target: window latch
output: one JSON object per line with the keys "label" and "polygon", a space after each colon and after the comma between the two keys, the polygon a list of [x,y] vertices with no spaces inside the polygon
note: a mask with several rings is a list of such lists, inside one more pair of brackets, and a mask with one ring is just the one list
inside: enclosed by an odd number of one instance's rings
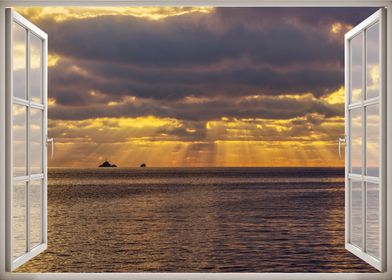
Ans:
{"label": "window latch", "polygon": [[338,149],[339,159],[343,158],[342,157],[341,150],[341,144],[344,143],[344,144],[346,143],[346,139],[344,138],[339,138],[338,141]]}
{"label": "window latch", "polygon": [[53,159],[54,153],[54,138],[47,138],[47,143],[51,143],[51,159]]}

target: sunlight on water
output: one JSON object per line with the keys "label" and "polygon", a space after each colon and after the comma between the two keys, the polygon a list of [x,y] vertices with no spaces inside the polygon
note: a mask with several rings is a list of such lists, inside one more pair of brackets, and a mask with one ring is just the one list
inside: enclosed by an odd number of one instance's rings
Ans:
{"label": "sunlight on water", "polygon": [[133,169],[112,168],[108,169],[51,169],[49,173],[49,249],[22,267],[17,271],[64,272],[131,272],[154,271],[191,272],[374,272],[376,271],[344,249],[344,169],[294,168],[138,168]]}

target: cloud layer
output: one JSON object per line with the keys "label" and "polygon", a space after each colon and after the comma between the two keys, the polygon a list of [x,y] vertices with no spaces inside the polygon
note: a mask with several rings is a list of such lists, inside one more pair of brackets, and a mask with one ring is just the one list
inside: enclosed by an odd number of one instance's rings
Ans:
{"label": "cloud layer", "polygon": [[[105,149],[113,151],[121,146],[138,154],[159,154],[154,146],[158,146],[178,155],[175,163],[164,163],[152,156],[149,160],[157,165],[283,165],[287,161],[291,165],[340,165],[335,152],[335,141],[343,132],[343,96],[344,61],[343,34],[374,12],[374,8],[198,8],[66,8],[22,9],[21,12],[48,33],[50,56],[49,64],[50,132],[67,149],[80,149],[76,142],[89,144],[90,156],[99,158]],[[222,148],[228,145],[239,154],[234,160],[222,155]],[[323,151],[317,159],[307,157],[309,151],[313,151],[317,145]],[[66,162],[72,166],[77,161],[64,155],[55,163]],[[251,157],[261,150],[269,150],[269,157]],[[282,150],[287,149],[298,152],[286,153],[291,159],[282,160]],[[124,165],[137,164],[137,160],[119,162]],[[150,150],[140,148],[141,143],[150,146]],[[296,148],[289,143],[296,143]]]}

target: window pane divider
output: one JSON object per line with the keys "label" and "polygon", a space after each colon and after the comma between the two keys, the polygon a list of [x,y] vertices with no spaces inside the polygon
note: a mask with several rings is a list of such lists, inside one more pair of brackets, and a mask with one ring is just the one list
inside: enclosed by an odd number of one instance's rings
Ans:
{"label": "window pane divider", "polygon": [[348,176],[349,179],[358,180],[356,181],[361,181],[363,177],[361,174],[349,173]]}
{"label": "window pane divider", "polygon": [[18,176],[20,177],[16,177],[12,180],[15,182],[29,181],[27,180],[29,180],[29,176]]}
{"label": "window pane divider", "polygon": [[44,173],[38,173],[36,174],[35,174],[23,176],[14,177],[13,180],[14,182],[18,182],[27,181],[31,180],[44,179]]}
{"label": "window pane divider", "polygon": [[22,99],[18,97],[13,97],[13,103],[16,104],[24,106],[30,106],[30,102],[28,100]]}
{"label": "window pane divider", "polygon": [[357,109],[368,106],[373,105],[379,104],[379,97],[375,97],[375,98],[368,99],[363,101],[353,103],[348,105],[348,109],[350,110]]}
{"label": "window pane divider", "polygon": [[26,40],[26,94],[29,105],[27,108],[27,147],[26,151],[27,167],[27,173],[30,179],[27,181],[26,200],[26,246],[27,252],[31,251],[31,208],[32,203],[31,200],[31,181],[30,183],[31,177],[30,178],[31,170],[31,128],[30,130],[31,124],[31,117],[30,86],[31,78],[30,71],[31,61],[30,57],[31,53],[30,48],[30,33],[29,29],[26,29],[27,33]]}
{"label": "window pane divider", "polygon": [[362,177],[361,181],[362,189],[362,250],[366,253],[367,241],[367,208],[367,186],[364,180],[364,176],[366,175],[366,153],[367,149],[366,136],[366,112],[364,104],[365,99],[367,94],[366,90],[367,84],[367,50],[366,46],[367,38],[367,28],[363,30],[362,45],[362,92],[361,101],[362,127],[361,132],[362,130],[362,152],[361,150],[362,156]]}
{"label": "window pane divider", "polygon": [[13,98],[13,103],[15,104],[24,106],[29,107],[36,109],[42,110],[42,112],[45,108],[46,107],[42,104],[38,103],[23,99],[16,97]]}
{"label": "window pane divider", "polygon": [[30,107],[36,109],[42,110],[42,112],[45,108],[43,104],[36,103],[32,102],[30,102]]}
{"label": "window pane divider", "polygon": [[379,97],[375,97],[375,98],[368,99],[363,102],[363,106],[368,106],[372,105],[379,104]]}
{"label": "window pane divider", "polygon": [[349,179],[357,181],[363,181],[371,183],[376,183],[377,185],[380,181],[380,178],[378,177],[362,175],[361,174],[349,173],[348,176]]}
{"label": "window pane divider", "polygon": [[30,181],[31,180],[43,179],[44,178],[44,174],[42,173],[38,173],[40,174],[33,174],[28,177],[30,177]]}

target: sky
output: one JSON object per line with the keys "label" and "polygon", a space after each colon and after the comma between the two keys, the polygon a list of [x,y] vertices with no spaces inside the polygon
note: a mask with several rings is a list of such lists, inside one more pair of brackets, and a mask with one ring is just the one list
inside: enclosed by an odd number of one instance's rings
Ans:
{"label": "sky", "polygon": [[292,8],[132,7],[59,7],[37,8],[17,8],[23,15],[47,33],[49,40],[49,136],[56,139],[56,154],[48,166],[57,167],[97,167],[104,159],[121,166],[138,166],[142,163],[153,166],[343,166],[345,162],[337,157],[337,138],[344,136],[344,34],[374,12],[376,8]]}

